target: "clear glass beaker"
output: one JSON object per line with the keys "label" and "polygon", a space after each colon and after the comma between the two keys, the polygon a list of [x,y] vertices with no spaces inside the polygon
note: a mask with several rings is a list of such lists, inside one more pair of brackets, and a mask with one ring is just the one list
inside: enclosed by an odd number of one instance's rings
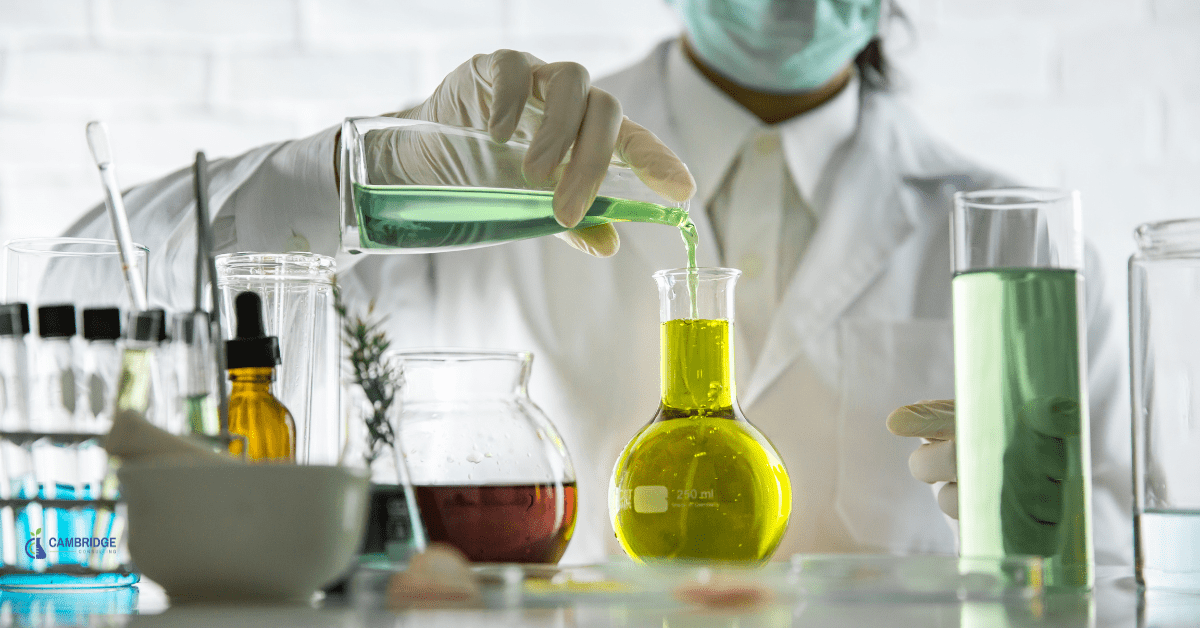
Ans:
{"label": "clear glass beaker", "polygon": [[[0,434],[0,458],[3,462],[3,480],[0,484],[0,567],[0,589],[68,589],[113,587],[136,583],[139,577],[129,571],[129,558],[125,543],[124,504],[120,504],[115,474],[99,441],[108,428],[107,422],[71,419],[67,424],[50,425],[35,413],[24,421],[6,424]],[[6,300],[27,303],[33,335],[37,334],[39,305],[73,304],[78,308],[130,305],[115,241],[71,238],[40,238],[9,241],[6,245]],[[136,244],[132,262],[147,280],[147,248]],[[30,398],[30,407],[37,407],[41,400]]]}
{"label": "clear glass beaker", "polygon": [[453,544],[475,562],[558,563],[571,539],[578,508],[575,471],[559,432],[528,396],[527,388],[533,355],[527,352],[443,350],[396,352],[403,379],[399,425],[399,436],[428,541]]}
{"label": "clear glass beaker", "polygon": [[267,254],[259,253],[237,253],[217,256],[216,263],[220,297],[222,332],[226,338],[234,338],[234,299],[241,291],[253,291],[262,298],[266,335],[279,338],[282,363],[276,369],[273,394],[292,413],[296,428],[296,461],[301,464],[336,464],[339,456],[340,434],[340,372],[337,316],[334,309],[333,286],[335,263],[330,257],[309,253]]}
{"label": "clear glass beaker", "polygon": [[1150,588],[1200,590],[1200,396],[1195,392],[1200,377],[1200,218],[1143,224],[1135,232],[1138,250],[1129,262],[1130,324],[1133,416],[1134,520],[1137,580]]}
{"label": "clear glass beaker", "polygon": [[[386,117],[348,118],[342,128],[341,145],[342,248],[352,253],[421,253],[473,248],[558,233],[566,230],[554,220],[551,199],[561,168],[538,186],[526,180],[521,169],[529,144],[516,139],[500,144],[484,132],[422,121]],[[614,160],[599,188],[597,197],[578,228],[616,221],[648,222],[678,227],[690,225],[686,203],[669,202],[646,186],[625,163]]]}
{"label": "clear glass beaker", "polygon": [[618,539],[629,556],[641,562],[675,559],[747,563],[768,561],[782,539],[790,518],[792,493],[788,473],[773,444],[746,419],[737,403],[734,375],[733,330],[734,284],[741,271],[722,268],[662,270],[654,274],[661,297],[661,402],[655,417],[631,440],[614,466],[609,495],[609,513]]}
{"label": "clear glass beaker", "polygon": [[[35,309],[40,304],[73,304],[79,309],[94,307],[116,306],[128,311],[131,307],[116,242],[111,240],[63,237],[15,239],[6,242],[6,302],[25,302]],[[148,247],[136,244],[131,262],[143,276],[143,286],[148,286]],[[37,334],[36,321],[31,321],[33,334]]]}
{"label": "clear glass beaker", "polygon": [[1022,554],[1046,556],[1047,586],[1090,589],[1093,583],[1093,552],[1090,504],[1091,496],[1083,278],[1083,245],[1078,192],[1043,189],[1004,189],[956,194],[952,222],[954,278],[952,284],[955,361],[956,437],[961,552],[964,557],[994,557]]}

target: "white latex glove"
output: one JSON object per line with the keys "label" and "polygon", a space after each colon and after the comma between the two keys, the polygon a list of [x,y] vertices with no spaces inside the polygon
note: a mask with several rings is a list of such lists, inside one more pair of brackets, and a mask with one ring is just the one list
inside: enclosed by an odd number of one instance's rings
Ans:
{"label": "white latex glove", "polygon": [[922,438],[923,443],[909,458],[909,470],[916,479],[931,484],[942,482],[947,483],[937,492],[938,505],[943,512],[954,519],[958,519],[958,493],[956,467],[955,430],[955,405],[953,400],[935,400],[921,402],[899,408],[891,413],[887,419],[887,427],[894,435]]}
{"label": "white latex glove", "polygon": [[[584,66],[569,62],[546,63],[527,53],[503,49],[487,55],[477,55],[451,72],[428,99],[410,110],[386,115],[472,128],[487,132],[497,143],[514,138],[530,143],[521,170],[526,180],[537,185],[555,181],[553,207],[556,220],[569,230],[580,222],[591,205],[613,157],[625,162],[649,188],[671,201],[682,202],[695,193],[695,183],[685,165],[651,132],[624,117],[617,98],[590,85],[590,76]],[[368,139],[369,160],[375,169],[391,169],[397,172],[452,170],[433,174],[449,182],[461,180],[463,164],[451,163],[462,159],[443,159],[438,147],[398,145]],[[558,234],[571,245],[589,254],[604,257],[614,254],[620,245],[615,229],[608,224]]]}
{"label": "white latex glove", "polygon": [[[1077,480],[1071,482],[1069,459],[1070,441],[1078,441],[1081,428],[1080,405],[1077,400],[1058,396],[1033,398],[1017,408],[1011,424],[1012,431],[1003,452],[1000,494],[1000,519],[1006,544],[1010,539],[1031,554],[1050,555],[1064,542],[1059,524],[1069,522],[1071,514],[1080,511],[1084,497]],[[926,441],[910,456],[909,467],[914,477],[928,483],[946,482],[937,495],[939,506],[949,516],[958,519],[958,495],[955,446],[956,421],[954,400],[925,401],[893,411],[887,421],[888,429],[897,435],[920,437]],[[1068,525],[1065,535],[1077,534],[1076,530]]]}

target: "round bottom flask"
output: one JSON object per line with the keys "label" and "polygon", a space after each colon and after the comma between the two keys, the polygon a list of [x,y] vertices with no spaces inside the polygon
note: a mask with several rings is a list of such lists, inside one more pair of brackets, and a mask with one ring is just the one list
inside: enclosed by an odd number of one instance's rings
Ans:
{"label": "round bottom flask", "polygon": [[679,559],[747,563],[768,561],[785,533],[791,512],[791,489],[788,473],[773,444],[746,419],[737,404],[733,373],[733,286],[740,272],[732,269],[662,270],[654,275],[661,293],[661,404],[655,417],[630,441],[614,467],[608,504],[615,533],[626,552],[640,562]]}
{"label": "round bottom flask", "polygon": [[525,352],[439,350],[396,352],[403,375],[399,438],[428,541],[448,543],[460,549],[473,562],[557,563],[570,543],[577,514],[576,476],[560,434],[526,393],[533,354]]}

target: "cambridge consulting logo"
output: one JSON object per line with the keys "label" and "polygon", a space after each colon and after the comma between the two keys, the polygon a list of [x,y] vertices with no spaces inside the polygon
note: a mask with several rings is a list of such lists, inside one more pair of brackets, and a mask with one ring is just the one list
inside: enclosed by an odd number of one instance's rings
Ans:
{"label": "cambridge consulting logo", "polygon": [[38,528],[33,534],[25,546],[25,550],[28,556],[33,559],[45,559],[47,556],[45,550],[41,544],[40,536],[42,529]]}

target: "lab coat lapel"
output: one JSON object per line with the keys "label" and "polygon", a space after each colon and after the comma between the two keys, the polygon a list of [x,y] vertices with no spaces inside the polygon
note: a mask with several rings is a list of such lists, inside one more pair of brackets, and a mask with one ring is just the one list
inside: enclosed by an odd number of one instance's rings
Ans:
{"label": "lab coat lapel", "polygon": [[815,202],[822,203],[822,195],[826,196],[821,222],[798,269],[784,292],[761,354],[749,380],[739,393],[739,401],[745,409],[753,404],[805,349],[816,336],[824,331],[863,293],[886,266],[891,256],[914,230],[916,211],[909,196],[901,193],[900,160],[903,152],[894,148],[890,129],[870,127],[887,125],[885,118],[866,97],[863,103],[858,131],[845,148],[834,157],[836,169],[815,196]]}

